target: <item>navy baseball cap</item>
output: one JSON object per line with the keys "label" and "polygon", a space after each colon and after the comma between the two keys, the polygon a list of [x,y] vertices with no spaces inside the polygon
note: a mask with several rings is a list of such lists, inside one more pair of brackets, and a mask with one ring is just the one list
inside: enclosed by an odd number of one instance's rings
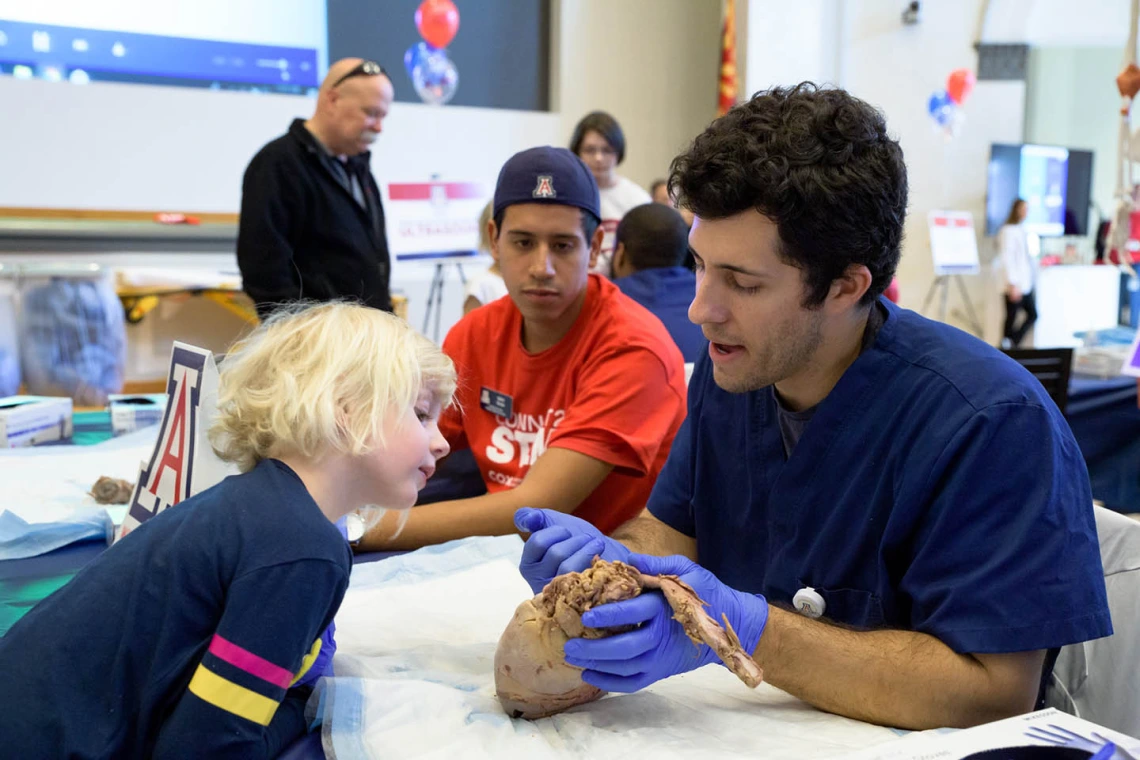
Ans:
{"label": "navy baseball cap", "polygon": [[599,192],[595,179],[582,160],[565,148],[542,146],[520,152],[511,157],[503,166],[498,177],[493,202],[493,214],[497,217],[507,206],[528,203],[547,203],[578,207],[600,220],[600,203]]}

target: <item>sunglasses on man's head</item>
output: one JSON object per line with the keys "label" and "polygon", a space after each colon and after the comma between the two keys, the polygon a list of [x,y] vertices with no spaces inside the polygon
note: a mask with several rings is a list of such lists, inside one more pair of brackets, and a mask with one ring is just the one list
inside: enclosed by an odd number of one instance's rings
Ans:
{"label": "sunglasses on man's head", "polygon": [[383,75],[387,76],[387,73],[381,65],[373,61],[365,61],[362,62],[348,72],[336,81],[332,86],[333,89],[338,86],[348,79],[359,76],[372,76]]}

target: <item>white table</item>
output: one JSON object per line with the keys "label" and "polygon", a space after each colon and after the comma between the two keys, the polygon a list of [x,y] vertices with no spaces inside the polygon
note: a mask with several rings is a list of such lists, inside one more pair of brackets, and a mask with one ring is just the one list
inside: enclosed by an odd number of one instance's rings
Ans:
{"label": "white table", "polygon": [[610,696],[540,721],[511,720],[494,696],[493,655],[499,637],[518,603],[532,594],[516,569],[522,545],[517,536],[468,539],[354,567],[350,589],[336,618],[338,649],[325,710],[324,741],[333,745],[338,760],[384,756],[391,759],[432,757],[553,759],[563,757],[690,760],[705,757],[830,758],[896,740],[899,732],[823,712],[767,684],[751,691],[725,668],[713,665],[660,682],[636,694]]}

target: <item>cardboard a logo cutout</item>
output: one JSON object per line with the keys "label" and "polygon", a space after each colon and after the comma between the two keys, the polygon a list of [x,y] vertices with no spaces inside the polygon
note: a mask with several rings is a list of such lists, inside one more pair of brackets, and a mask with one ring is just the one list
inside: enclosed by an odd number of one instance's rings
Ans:
{"label": "cardboard a logo cutout", "polygon": [[142,463],[140,473],[129,503],[126,517],[116,536],[117,541],[157,514],[214,485],[237,470],[217,458],[209,444],[206,433],[216,412],[218,385],[218,373],[212,352],[188,345],[174,342],[167,384],[167,404],[163,415],[155,448],[148,462]]}

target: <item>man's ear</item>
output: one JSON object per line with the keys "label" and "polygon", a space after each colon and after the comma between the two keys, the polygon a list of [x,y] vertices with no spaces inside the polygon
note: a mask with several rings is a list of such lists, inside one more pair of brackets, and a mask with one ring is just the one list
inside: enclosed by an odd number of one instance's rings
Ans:
{"label": "man's ear", "polygon": [[873,279],[868,267],[862,264],[850,264],[841,276],[832,281],[826,302],[826,306],[837,312],[844,311],[858,307],[860,301],[871,285]]}
{"label": "man's ear", "polygon": [[497,263],[499,262],[499,252],[498,248],[499,244],[499,232],[495,222],[492,218],[487,224],[488,239],[490,243],[490,252],[493,260]]}
{"label": "man's ear", "polygon": [[625,248],[624,243],[617,243],[612,256],[611,265],[611,275],[615,277],[623,276],[618,273],[623,271],[625,263]]}
{"label": "man's ear", "polygon": [[590,242],[590,246],[589,267],[591,270],[595,268],[605,233],[600,223]]}

